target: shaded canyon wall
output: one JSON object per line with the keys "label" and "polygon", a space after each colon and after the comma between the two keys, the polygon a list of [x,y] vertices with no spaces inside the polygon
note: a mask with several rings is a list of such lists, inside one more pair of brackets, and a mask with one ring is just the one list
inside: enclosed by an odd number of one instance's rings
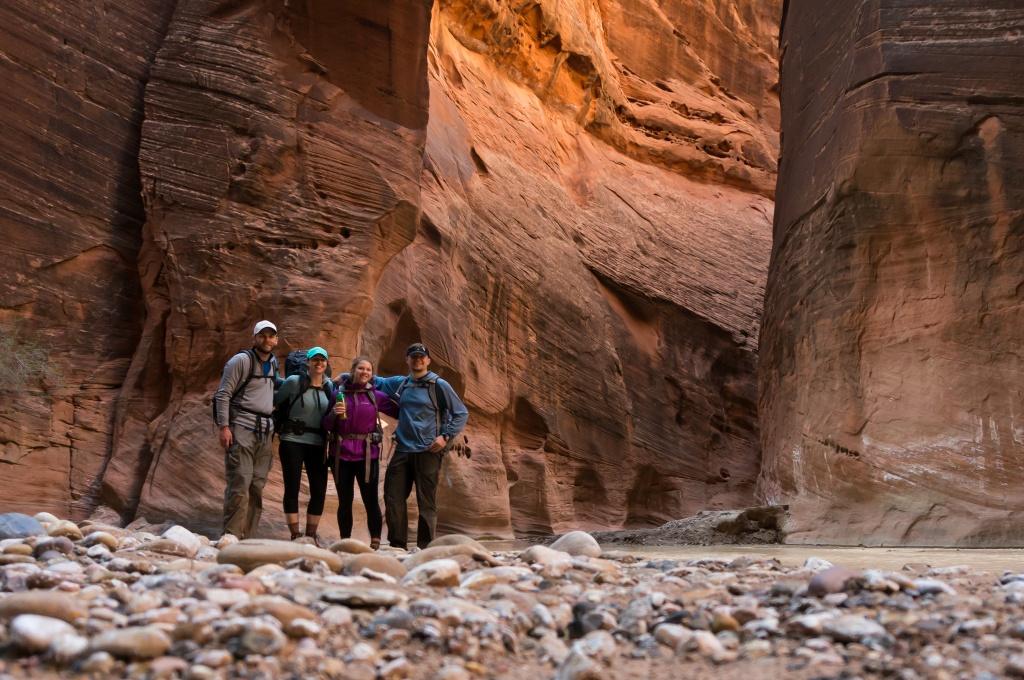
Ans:
{"label": "shaded canyon wall", "polygon": [[99,476],[112,445],[116,403],[145,319],[144,299],[137,271],[145,212],[141,196],[138,159],[145,84],[152,60],[163,39],[174,4],[156,0],[121,3],[9,1],[0,6],[0,177],[0,232],[3,238],[4,266],[0,268],[0,339],[4,379],[0,402],[0,496],[5,506],[83,516],[94,507]]}
{"label": "shaded canyon wall", "polygon": [[1019,3],[959,1],[942,3],[868,2],[825,3],[789,0],[783,30],[781,63],[783,138],[773,251],[761,344],[761,416],[764,463],[758,491],[766,501],[791,503],[790,541],[865,544],[1024,545],[1024,418],[1022,346],[1024,339],[1024,211],[1024,108],[1024,46],[1019,39],[1024,13]]}

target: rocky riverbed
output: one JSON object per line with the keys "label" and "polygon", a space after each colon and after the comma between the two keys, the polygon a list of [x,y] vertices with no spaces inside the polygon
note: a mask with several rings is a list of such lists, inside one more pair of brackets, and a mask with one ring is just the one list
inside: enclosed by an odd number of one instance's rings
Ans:
{"label": "rocky riverbed", "polygon": [[1024,572],[913,563],[897,568],[846,568],[812,556],[797,566],[758,554],[676,559],[605,550],[588,534],[575,531],[549,546],[533,545],[521,550],[493,550],[467,537],[446,536],[422,552],[373,551],[356,540],[340,541],[326,549],[299,542],[222,539],[214,543],[179,526],[112,526],[89,522],[77,524],[45,514],[30,516],[0,516],[0,677],[94,676],[152,678],[304,677],[353,678],[556,678],[560,680],[629,677],[844,677],[874,675],[939,678],[1024,676]]}

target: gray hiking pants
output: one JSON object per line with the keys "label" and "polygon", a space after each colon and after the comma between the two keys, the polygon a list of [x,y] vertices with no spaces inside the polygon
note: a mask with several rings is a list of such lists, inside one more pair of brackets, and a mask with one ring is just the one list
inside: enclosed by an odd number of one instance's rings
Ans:
{"label": "gray hiking pants", "polygon": [[225,472],[226,484],[224,500],[224,533],[230,533],[241,539],[253,537],[258,527],[262,511],[262,494],[273,460],[272,437],[269,433],[261,436],[243,427],[232,427],[234,441],[225,453]]}
{"label": "gray hiking pants", "polygon": [[412,453],[397,451],[387,466],[384,485],[385,511],[389,545],[405,549],[408,538],[408,522],[407,499],[415,485],[419,518],[417,528],[417,547],[426,548],[436,535],[436,492],[443,458],[443,454],[425,451]]}

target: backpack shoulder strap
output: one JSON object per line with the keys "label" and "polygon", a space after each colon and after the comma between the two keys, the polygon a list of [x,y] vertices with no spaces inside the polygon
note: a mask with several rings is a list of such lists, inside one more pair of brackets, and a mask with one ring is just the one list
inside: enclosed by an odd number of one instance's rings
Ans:
{"label": "backpack shoulder strap", "polygon": [[321,414],[321,419],[330,410],[332,393],[331,384],[325,380],[320,389],[320,391],[324,394],[326,405]]}
{"label": "backpack shoulder strap", "polygon": [[401,384],[397,389],[391,399],[396,405],[400,405],[401,398],[404,391],[409,385],[412,381],[410,377],[406,376],[405,380]]}
{"label": "backpack shoulder strap", "polygon": [[229,403],[235,401],[244,391],[255,376],[256,366],[258,362],[254,351],[249,348],[238,353],[248,357],[250,366],[246,379],[236,387],[230,398]]}
{"label": "backpack shoulder strap", "polygon": [[440,436],[442,429],[442,413],[439,404],[436,378],[425,381],[429,397],[435,416],[435,423],[437,436]]}
{"label": "backpack shoulder strap", "polygon": [[376,399],[374,387],[370,383],[366,391],[369,400],[375,411],[375,432],[382,433],[382,428],[380,422],[379,412]]}
{"label": "backpack shoulder strap", "polygon": [[436,381],[430,384],[434,389],[434,403],[438,411],[443,415],[449,408],[445,391],[442,389],[438,389]]}

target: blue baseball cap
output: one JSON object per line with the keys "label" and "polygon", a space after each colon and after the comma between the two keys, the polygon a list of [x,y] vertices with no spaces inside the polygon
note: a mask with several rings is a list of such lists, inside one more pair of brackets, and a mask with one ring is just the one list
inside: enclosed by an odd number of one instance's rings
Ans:
{"label": "blue baseball cap", "polygon": [[309,360],[316,356],[322,356],[326,360],[330,359],[327,352],[324,348],[317,346],[311,348],[307,351],[306,356],[307,360]]}

